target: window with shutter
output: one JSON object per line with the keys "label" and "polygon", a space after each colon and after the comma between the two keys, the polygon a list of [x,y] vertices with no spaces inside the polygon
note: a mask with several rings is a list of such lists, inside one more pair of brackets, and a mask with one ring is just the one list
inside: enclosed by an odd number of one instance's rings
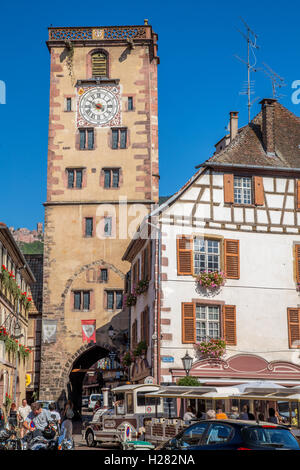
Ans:
{"label": "window with shutter", "polygon": [[182,343],[186,344],[189,343],[195,343],[196,338],[195,311],[195,305],[196,304],[188,302],[190,303],[182,303]]}
{"label": "window with shutter", "polygon": [[295,266],[296,282],[299,283],[300,283],[300,245],[298,244],[296,244],[294,248],[295,252],[294,263],[295,261]]}
{"label": "window with shutter", "polygon": [[233,174],[224,174],[223,178],[224,194],[224,203],[233,203],[234,201],[234,178]]}
{"label": "window with shutter", "polygon": [[107,55],[101,52],[97,52],[92,55],[91,61],[92,59],[92,73],[93,77],[96,77],[107,76]]}
{"label": "window with shutter", "polygon": [[177,239],[177,275],[193,275],[193,254],[192,237],[182,236]]}
{"label": "window with shutter", "polygon": [[300,179],[299,179],[297,180],[296,181],[296,207],[298,211],[300,208]]}
{"label": "window with shutter", "polygon": [[240,279],[239,258],[239,240],[234,240],[224,239],[224,255],[225,273],[226,277],[230,279]]}
{"label": "window with shutter", "polygon": [[239,204],[248,204],[246,205],[252,204],[252,182],[251,177],[248,177],[234,176],[234,203]]}
{"label": "window with shutter", "polygon": [[259,176],[254,176],[254,195],[255,201],[254,201],[256,205],[264,205],[264,193],[263,182],[263,178]]}
{"label": "window with shutter", "polygon": [[236,345],[236,306],[228,305],[224,305],[223,308],[223,329],[224,335],[223,335],[227,345]]}
{"label": "window with shutter", "polygon": [[289,348],[296,348],[296,349],[300,348],[300,309],[294,308],[289,308],[287,309],[288,319],[288,326],[289,344]]}

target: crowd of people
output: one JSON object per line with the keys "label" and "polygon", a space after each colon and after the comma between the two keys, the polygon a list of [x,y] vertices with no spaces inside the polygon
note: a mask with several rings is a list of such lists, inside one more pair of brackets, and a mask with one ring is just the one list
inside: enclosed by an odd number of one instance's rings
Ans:
{"label": "crowd of people", "polygon": [[233,406],[232,405],[231,412],[227,414],[220,408],[216,411],[212,409],[208,410],[206,413],[199,411],[196,413],[193,407],[189,406],[186,411],[183,417],[184,421],[189,421],[197,419],[227,419],[250,420],[255,420],[264,421],[276,424],[281,424],[283,421],[282,417],[279,414],[275,409],[270,407],[268,411],[269,416],[267,418],[257,409],[256,416],[250,412],[250,409],[248,405],[244,405],[240,414],[237,407]]}
{"label": "crowd of people", "polygon": [[58,426],[62,433],[65,430],[66,439],[71,439],[73,429],[72,420],[74,416],[73,403],[69,399],[61,413],[56,408],[56,403],[50,403],[47,409],[43,408],[41,402],[35,402],[28,406],[27,400],[23,398],[21,406],[17,407],[15,403],[12,403],[9,410],[5,414],[3,409],[0,406],[0,427],[4,425],[6,420],[18,433],[22,439],[29,431],[34,432],[36,436],[41,433],[51,423],[55,422]]}

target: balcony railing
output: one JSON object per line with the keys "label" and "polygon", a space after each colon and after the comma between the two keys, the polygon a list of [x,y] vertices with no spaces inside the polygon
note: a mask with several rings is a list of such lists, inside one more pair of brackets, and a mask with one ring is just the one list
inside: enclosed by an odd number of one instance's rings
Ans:
{"label": "balcony railing", "polygon": [[152,35],[151,26],[145,25],[147,26],[134,26],[98,27],[83,27],[49,28],[49,41],[66,41],[103,40],[117,40],[140,39],[151,39]]}

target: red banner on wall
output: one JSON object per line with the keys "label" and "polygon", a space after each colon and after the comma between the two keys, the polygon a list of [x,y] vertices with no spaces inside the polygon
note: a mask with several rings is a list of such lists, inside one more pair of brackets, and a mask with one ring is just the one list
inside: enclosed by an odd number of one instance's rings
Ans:
{"label": "red banner on wall", "polygon": [[92,342],[96,343],[96,320],[81,320],[82,326],[82,336],[83,342],[87,341],[88,342]]}

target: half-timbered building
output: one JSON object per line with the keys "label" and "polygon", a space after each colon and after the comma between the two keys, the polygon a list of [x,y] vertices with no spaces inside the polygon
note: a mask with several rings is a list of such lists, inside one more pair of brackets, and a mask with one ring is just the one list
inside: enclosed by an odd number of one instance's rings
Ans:
{"label": "half-timbered building", "polygon": [[[159,383],[173,383],[186,375],[181,359],[187,351],[193,358],[193,364],[189,374],[205,384],[234,384],[255,380],[268,380],[287,385],[300,384],[300,303],[298,287],[300,282],[300,120],[274,99],[263,99],[261,103],[261,110],[249,124],[238,130],[238,112],[230,112],[230,134],[219,141],[213,156],[198,167],[198,171],[178,192],[152,213],[151,219],[147,218],[141,226],[139,236],[132,240],[124,256],[132,265],[131,275],[143,280],[143,252],[150,242],[142,235],[152,223],[152,277],[147,291],[138,296],[136,304],[131,307],[132,342],[139,343],[145,332],[142,317],[146,307],[149,316],[147,361],[148,371]],[[225,339],[226,349],[220,359],[208,352],[202,354],[196,344],[207,342],[211,339]],[[205,276],[218,272],[223,283],[210,281],[210,286],[206,287]]]}

